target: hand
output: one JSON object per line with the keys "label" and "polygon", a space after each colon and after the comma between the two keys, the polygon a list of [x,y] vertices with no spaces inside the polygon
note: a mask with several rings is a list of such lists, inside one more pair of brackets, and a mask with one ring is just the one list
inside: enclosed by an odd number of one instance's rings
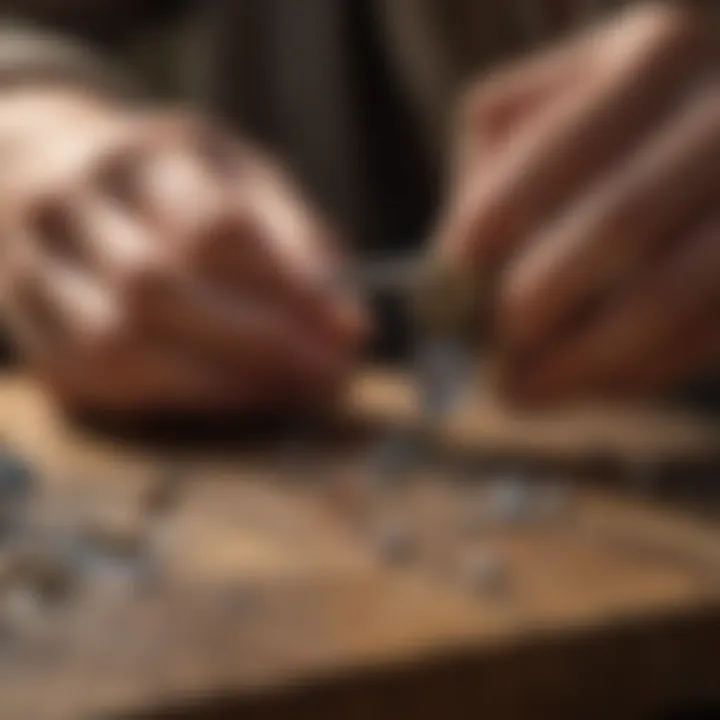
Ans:
{"label": "hand", "polygon": [[501,370],[503,390],[519,402],[557,402],[589,396],[624,397],[656,393],[720,360],[720,76],[718,72],[718,41],[690,11],[667,5],[648,4],[630,11],[558,47],[500,73],[471,91],[462,113],[451,199],[440,227],[438,249],[454,262],[499,268],[496,324],[497,342],[505,361]]}
{"label": "hand", "polygon": [[[300,198],[279,169],[259,153],[201,121],[177,115],[161,118],[111,109],[78,97],[24,99],[19,108],[0,108],[0,129],[22,127],[25,142],[13,142],[13,159],[0,195],[5,262],[2,280],[4,308],[21,349],[33,367],[61,401],[72,408],[97,411],[233,411],[327,400],[344,376],[363,333],[364,315],[354,299],[330,291],[341,260],[329,232]],[[24,114],[27,122],[10,123]],[[49,104],[53,113],[38,111]]]}

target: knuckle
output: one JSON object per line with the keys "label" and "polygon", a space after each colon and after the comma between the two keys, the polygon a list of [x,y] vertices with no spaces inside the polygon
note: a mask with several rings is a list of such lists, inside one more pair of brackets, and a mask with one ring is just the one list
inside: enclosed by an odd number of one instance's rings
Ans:
{"label": "knuckle", "polygon": [[205,131],[206,124],[204,120],[196,114],[188,112],[162,111],[151,111],[143,115],[140,125],[140,133],[147,143],[165,146],[183,146],[192,145],[199,136]]}

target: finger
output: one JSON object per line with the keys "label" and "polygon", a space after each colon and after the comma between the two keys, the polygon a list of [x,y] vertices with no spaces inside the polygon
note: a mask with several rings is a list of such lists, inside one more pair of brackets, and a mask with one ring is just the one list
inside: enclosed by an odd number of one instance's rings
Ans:
{"label": "finger", "polygon": [[29,242],[26,247],[24,267],[17,266],[12,270],[8,293],[9,320],[22,349],[36,369],[42,370],[47,377],[70,379],[82,383],[87,359],[92,356],[95,362],[101,361],[101,356],[110,355],[120,332],[120,313],[112,297],[86,277],[35,252]]}
{"label": "finger", "polygon": [[166,338],[168,342],[195,349],[198,354],[219,365],[249,374],[259,382],[269,378],[291,375],[299,382],[306,382],[314,385],[337,374],[341,359],[316,342],[274,308],[253,303],[249,300],[242,302],[231,301],[188,277],[182,282],[169,281],[161,277],[159,282],[151,275],[145,275],[133,290],[136,306],[153,308],[151,312],[139,314],[137,319],[144,333]]}
{"label": "finger", "polygon": [[250,217],[246,203],[235,197],[211,175],[208,168],[182,147],[170,152],[156,152],[145,165],[140,179],[145,211],[151,225],[170,239],[171,243],[190,264],[191,268],[224,288],[242,296],[275,298],[286,283],[258,224]]}
{"label": "finger", "polygon": [[462,100],[454,133],[456,141],[453,151],[452,181],[454,186],[461,187],[468,174],[481,162],[488,163],[499,150],[506,148],[508,140],[522,127],[534,118],[547,102],[573,87],[585,74],[592,47],[591,39],[598,31],[595,27],[550,50],[544,50],[530,58],[515,62],[493,73],[490,79],[472,87]]}
{"label": "finger", "polygon": [[681,383],[702,376],[705,372],[715,370],[720,360],[720,336],[719,325],[720,311],[717,307],[690,326],[682,328],[667,346],[655,354],[644,373],[629,374],[613,386],[615,394],[622,397],[647,397],[657,393],[672,389]]}
{"label": "finger", "polygon": [[259,400],[258,389],[248,378],[224,372],[219,368],[205,365],[151,339],[137,341],[122,347],[104,365],[88,367],[83,379],[62,377],[62,384],[55,383],[61,399],[75,410],[114,412],[162,412],[175,411],[188,412],[243,411]]}
{"label": "finger", "polygon": [[352,286],[338,284],[346,259],[342,257],[339,242],[288,184],[280,174],[269,169],[265,178],[259,171],[255,191],[249,213],[263,233],[279,270],[286,281],[284,287],[287,306],[294,309],[294,315],[342,350],[355,349],[368,333],[368,321],[360,299]]}
{"label": "finger", "polygon": [[249,295],[284,308],[296,321],[319,333],[318,342],[328,342],[346,351],[355,347],[364,333],[366,321],[356,298],[332,297],[319,289],[317,275],[330,276],[333,271],[318,267],[335,256],[329,235],[305,208],[279,172],[265,159],[235,143],[221,141],[223,135],[198,123],[161,120],[149,121],[137,134],[134,145],[127,146],[112,158],[120,164],[122,181],[115,179],[114,186],[134,187],[133,202],[124,204],[131,217],[139,215],[141,224],[148,221],[192,262],[191,271],[199,270],[213,282],[244,297]]}
{"label": "finger", "polygon": [[247,378],[224,372],[218,367],[203,367],[193,359],[141,337],[131,338],[120,327],[107,296],[88,279],[69,269],[36,256],[33,264],[14,268],[8,292],[9,322],[14,333],[36,370],[62,401],[68,405],[101,408],[105,410],[198,409],[241,409],[257,398],[259,387]]}
{"label": "finger", "polygon": [[103,286],[74,268],[45,258],[36,281],[32,287],[37,295],[44,303],[58,330],[58,334],[64,338],[64,347],[59,347],[58,351],[62,354],[74,347],[82,348],[88,343],[94,343],[99,338],[113,337],[120,333],[124,323],[124,318],[115,297]]}
{"label": "finger", "polygon": [[109,203],[91,187],[81,185],[67,190],[61,194],[45,197],[36,202],[33,209],[34,220],[31,224],[34,239],[40,246],[43,252],[64,264],[73,264],[86,273],[113,279],[127,266],[136,263],[151,252],[155,253],[159,250],[158,243],[152,241],[148,232],[129,214],[119,207]]}
{"label": "finger", "polygon": [[195,347],[198,352],[241,370],[252,371],[259,378],[283,368],[289,368],[303,376],[328,376],[337,359],[275,309],[247,300],[242,302],[195,278],[173,263],[170,254],[160,252],[150,232],[121,209],[110,205],[101,198],[87,192],[77,196],[71,204],[76,232],[79,242],[107,282],[128,307],[129,321],[148,335]]}
{"label": "finger", "polygon": [[720,276],[720,218],[717,217],[683,239],[682,244],[658,271],[656,279],[646,294],[647,299],[656,294],[654,314],[648,299],[644,301],[646,313],[638,312],[638,332],[634,343],[628,343],[628,361],[615,363],[606,374],[603,385],[615,396],[634,396],[667,389],[675,382],[689,379],[708,369],[713,361],[718,359],[720,307],[720,288],[717,281]]}
{"label": "finger", "polygon": [[[560,402],[576,397],[594,395],[615,396],[632,393],[635,388],[651,388],[683,366],[684,358],[692,359],[697,351],[676,342],[685,336],[686,330],[702,323],[705,335],[709,327],[707,315],[720,313],[720,291],[717,280],[720,275],[720,220],[715,219],[658,259],[633,286],[620,293],[593,320],[533,362],[533,370],[516,383],[515,393],[530,399]],[[700,339],[700,350],[706,346],[708,340]]]}
{"label": "finger", "polygon": [[509,347],[525,351],[545,342],[598,302],[618,285],[642,270],[652,256],[689,221],[693,219],[717,197],[720,181],[720,124],[717,99],[710,97],[698,103],[677,122],[670,124],[629,159],[625,166],[605,179],[574,208],[535,240],[532,246],[507,268],[507,280],[500,305],[499,331]]}
{"label": "finger", "polygon": [[282,179],[254,160],[246,161],[253,166],[237,176],[234,186],[219,186],[217,180],[197,158],[182,152],[160,155],[146,169],[145,191],[160,223],[181,239],[192,263],[215,281],[244,297],[251,296],[275,305],[309,328],[318,330],[321,340],[340,346],[356,343],[362,333],[364,320],[356,299],[330,298],[321,283],[338,268],[327,233],[305,208]]}
{"label": "finger", "polygon": [[8,255],[2,274],[2,304],[4,319],[22,353],[29,359],[50,355],[52,348],[52,339],[56,337],[60,331],[60,323],[55,309],[38,290],[41,285],[41,273],[37,254],[28,242],[22,242],[13,247],[13,252]]}
{"label": "finger", "polygon": [[592,55],[583,67],[586,82],[538,114],[532,123],[514,136],[512,146],[494,162],[478,169],[458,194],[442,227],[443,250],[459,262],[465,257],[479,261],[509,253],[549,216],[553,214],[593,176],[610,166],[637,136],[644,133],[652,122],[668,108],[688,81],[695,77],[708,45],[698,39],[700,32],[683,11],[652,6],[635,12],[604,30],[592,44]]}

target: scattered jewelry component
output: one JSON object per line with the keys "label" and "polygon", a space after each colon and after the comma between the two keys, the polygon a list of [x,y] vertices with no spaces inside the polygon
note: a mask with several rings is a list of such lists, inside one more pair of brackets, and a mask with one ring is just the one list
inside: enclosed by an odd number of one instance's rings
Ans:
{"label": "scattered jewelry component", "polygon": [[7,536],[18,530],[24,521],[31,498],[35,491],[36,481],[32,468],[21,458],[0,443],[0,535]]}
{"label": "scattered jewelry component", "polygon": [[15,564],[14,578],[17,584],[25,586],[34,593],[46,604],[53,604],[65,600],[78,588],[80,569],[70,556],[49,548],[37,547],[21,549],[14,560]]}
{"label": "scattered jewelry component", "polygon": [[462,344],[447,337],[429,337],[420,344],[416,354],[417,376],[420,383],[420,399],[423,424],[431,427],[440,422],[455,409],[458,403],[464,396],[470,384],[474,362],[472,355]]}
{"label": "scattered jewelry component", "polygon": [[371,450],[369,464],[369,474],[379,487],[391,487],[405,479],[418,465],[420,458],[420,450],[417,439],[410,433],[392,434],[384,438]]}
{"label": "scattered jewelry component", "polygon": [[532,503],[531,480],[520,473],[502,475],[492,480],[487,488],[488,516],[493,521],[512,524],[525,522],[532,517]]}

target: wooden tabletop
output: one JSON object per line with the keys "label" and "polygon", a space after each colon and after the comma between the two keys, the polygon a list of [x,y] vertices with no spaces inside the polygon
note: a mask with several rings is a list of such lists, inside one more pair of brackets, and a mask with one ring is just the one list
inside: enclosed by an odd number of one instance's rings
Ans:
{"label": "wooden tabletop", "polygon": [[[51,521],[70,523],[95,512],[132,510],[144,490],[170,462],[181,465],[188,480],[183,500],[166,529],[160,578],[139,591],[115,582],[96,582],[51,613],[54,631],[44,631],[27,647],[6,646],[0,658],[0,717],[269,717],[273,716],[450,718],[485,712],[488,717],[633,717],[678,703],[720,698],[720,528],[713,520],[632,494],[620,484],[587,483],[577,462],[603,451],[642,464],[659,459],[696,472],[689,459],[713,461],[720,445],[718,427],[691,416],[649,408],[576,410],[554,418],[515,418],[486,400],[473,400],[448,427],[442,442],[449,456],[493,451],[499,456],[552,459],[552,473],[573,486],[571,508],[553,521],[484,528],[479,539],[459,530],[458,517],[480,486],[454,468],[431,465],[396,493],[367,489],[364,460],[368,437],[413,423],[412,392],[406,377],[368,370],[351,389],[347,414],[365,419],[363,438],[296,447],[272,438],[258,445],[236,439],[222,444],[142,445],[79,428],[60,416],[26,377],[10,374],[0,381],[0,432],[12,447],[32,458],[43,478],[42,503]],[[398,508],[418,526],[417,558],[398,566],[379,556],[372,523]],[[477,593],[461,572],[463,559],[479,544],[504,561],[510,581],[501,594]]]}

